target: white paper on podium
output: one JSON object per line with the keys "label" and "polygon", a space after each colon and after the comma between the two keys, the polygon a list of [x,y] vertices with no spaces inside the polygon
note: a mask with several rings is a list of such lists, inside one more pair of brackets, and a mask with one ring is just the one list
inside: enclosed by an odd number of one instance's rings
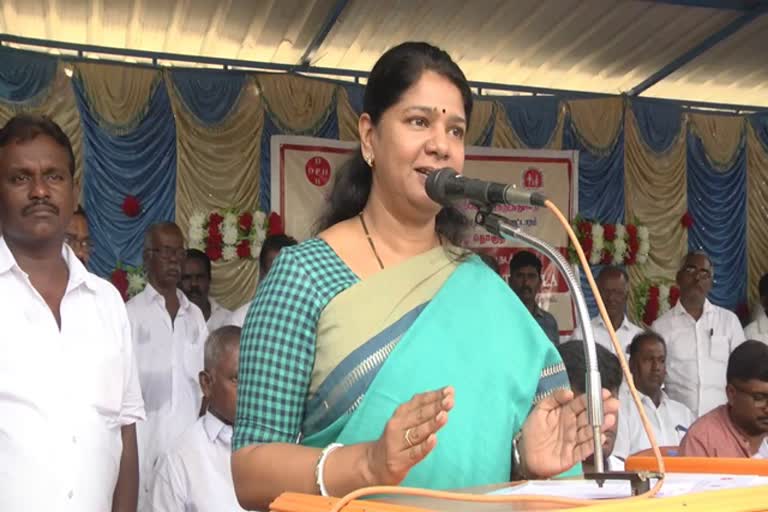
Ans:
{"label": "white paper on podium", "polygon": [[[489,494],[513,495],[518,494],[581,499],[592,499],[596,500],[605,499],[625,498],[631,496],[630,485],[628,481],[606,481],[601,488],[594,481],[586,480],[545,480],[541,481],[531,481],[521,485],[513,486],[495,491]],[[657,497],[670,497],[708,491],[768,485],[768,477],[748,475],[729,475],[676,473],[666,475],[665,482]]]}

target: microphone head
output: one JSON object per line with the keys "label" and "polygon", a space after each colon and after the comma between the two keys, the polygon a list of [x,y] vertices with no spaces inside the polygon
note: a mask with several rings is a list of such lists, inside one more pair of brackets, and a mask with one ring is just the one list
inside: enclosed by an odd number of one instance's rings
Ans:
{"label": "microphone head", "polygon": [[435,202],[442,205],[447,206],[451,204],[455,198],[450,187],[456,177],[461,176],[456,171],[450,168],[443,168],[434,171],[429,174],[426,180],[425,187],[427,195]]}

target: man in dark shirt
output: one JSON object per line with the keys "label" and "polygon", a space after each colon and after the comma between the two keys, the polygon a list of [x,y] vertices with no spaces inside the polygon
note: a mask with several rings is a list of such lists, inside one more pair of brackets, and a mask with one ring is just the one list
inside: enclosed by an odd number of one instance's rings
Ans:
{"label": "man in dark shirt", "polygon": [[537,294],[539,293],[542,281],[541,277],[542,265],[536,255],[529,251],[518,251],[510,261],[509,284],[552,342],[556,345],[559,343],[559,331],[557,322],[553,315],[539,307],[536,301]]}

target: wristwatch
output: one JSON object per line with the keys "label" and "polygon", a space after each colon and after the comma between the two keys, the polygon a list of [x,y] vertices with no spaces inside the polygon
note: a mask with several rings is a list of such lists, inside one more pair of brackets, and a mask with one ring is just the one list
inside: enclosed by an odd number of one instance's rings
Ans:
{"label": "wristwatch", "polygon": [[523,468],[523,463],[519,448],[519,444],[522,438],[522,430],[515,435],[512,444],[512,464],[511,481],[527,480],[528,478]]}

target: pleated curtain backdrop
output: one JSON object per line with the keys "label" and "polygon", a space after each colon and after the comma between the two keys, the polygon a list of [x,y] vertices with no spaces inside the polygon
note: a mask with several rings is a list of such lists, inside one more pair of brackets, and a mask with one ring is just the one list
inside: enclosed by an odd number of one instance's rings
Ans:
{"label": "pleated curtain backdrop", "polygon": [[[65,64],[49,56],[0,47],[0,123],[21,111],[45,113],[57,121],[72,140],[76,157],[77,179],[96,246],[90,270],[107,277],[118,263],[141,265],[142,238],[147,227],[156,221],[175,220],[186,233],[192,214],[218,209],[270,211],[270,138],[278,134],[295,134],[354,141],[358,139],[357,122],[363,108],[364,86],[285,74],[255,74],[233,71],[176,69],[163,71],[135,66],[98,63]],[[476,100],[466,144],[510,148],[578,149],[580,215],[603,223],[638,222],[649,229],[651,248],[649,263],[628,268],[633,286],[645,278],[672,279],[687,250],[703,248],[715,262],[716,281],[710,300],[733,309],[757,301],[757,280],[768,268],[768,115],[730,116],[686,112],[678,105],[646,99],[615,97],[584,99],[529,97],[483,97]],[[257,264],[250,259],[214,263],[213,295],[232,308],[250,299],[256,286]],[[120,206],[127,195],[137,196],[142,208],[137,218],[127,217]],[[680,222],[686,211],[694,221],[689,230]],[[75,70],[72,80],[64,74],[65,65]],[[591,308],[595,302],[585,287]]]}

